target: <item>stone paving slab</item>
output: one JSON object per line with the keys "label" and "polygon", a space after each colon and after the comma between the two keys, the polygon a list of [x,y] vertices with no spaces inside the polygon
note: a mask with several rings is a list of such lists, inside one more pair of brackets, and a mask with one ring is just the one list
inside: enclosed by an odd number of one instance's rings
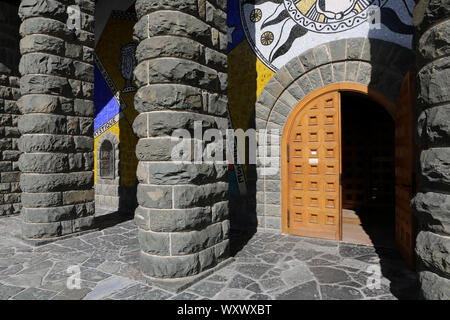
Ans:
{"label": "stone paving slab", "polygon": [[[83,299],[144,300],[159,300],[163,299],[184,300],[216,299],[223,300],[263,300],[280,299],[284,300],[347,299],[381,300],[386,299],[415,299],[419,296],[416,273],[408,268],[395,250],[350,244],[340,242],[305,238],[269,233],[258,233],[250,237],[233,235],[231,241],[235,261],[178,294],[172,293],[147,283],[139,271],[139,246],[136,227],[133,220],[123,222],[109,228],[38,247],[29,246],[20,240],[20,217],[0,218],[0,299],[25,300],[79,300]],[[67,284],[73,274],[68,269],[75,266],[80,267],[80,289],[69,290]],[[369,289],[367,284],[377,267],[381,269],[382,274],[379,288]]]}

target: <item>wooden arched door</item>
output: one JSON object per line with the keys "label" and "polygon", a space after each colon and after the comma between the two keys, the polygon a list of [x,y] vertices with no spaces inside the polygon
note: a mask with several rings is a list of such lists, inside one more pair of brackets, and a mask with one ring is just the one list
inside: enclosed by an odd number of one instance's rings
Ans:
{"label": "wooden arched door", "polygon": [[284,204],[287,215],[283,228],[287,233],[301,236],[334,239],[339,240],[341,236],[341,205],[340,170],[341,166],[340,159],[340,93],[336,90],[321,94],[296,108],[289,118],[283,137],[283,150],[286,150],[283,159],[283,188]]}
{"label": "wooden arched door", "polygon": [[413,192],[414,150],[413,137],[414,101],[413,87],[408,75],[403,85],[398,104],[394,104],[378,92],[371,90],[366,86],[352,83],[344,83],[327,86],[305,98],[292,112],[286,123],[282,139],[282,228],[284,233],[302,236],[341,240],[342,236],[342,196],[341,175],[342,171],[341,142],[341,102],[340,91],[350,91],[367,95],[385,108],[395,121],[396,167],[396,237],[399,250],[406,261],[412,264],[414,259],[414,245],[416,225],[409,202]]}

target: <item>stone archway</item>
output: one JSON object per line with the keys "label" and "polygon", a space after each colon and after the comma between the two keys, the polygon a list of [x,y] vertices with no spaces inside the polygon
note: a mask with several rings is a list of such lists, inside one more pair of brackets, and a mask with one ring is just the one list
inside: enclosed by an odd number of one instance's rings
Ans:
{"label": "stone archway", "polygon": [[[390,101],[381,93],[361,84],[344,82],[328,85],[310,94],[294,107],[287,120],[282,134],[281,145],[281,171],[282,233],[342,240],[342,218],[339,212],[343,208],[344,198],[338,187],[342,172],[343,155],[337,150],[342,149],[342,143],[341,102],[341,93],[350,92],[365,96],[375,102],[384,109],[395,122],[396,118],[396,105]],[[301,166],[302,177],[309,171],[306,167],[307,163],[303,163],[304,157],[298,157],[294,154],[295,146],[306,145],[310,148],[315,148],[315,154],[311,156],[318,161],[326,163],[333,166],[333,173],[322,171],[321,166],[313,165],[318,171],[311,174],[310,177],[324,178],[333,187],[327,192],[333,203],[332,208],[324,209],[328,212],[326,215],[333,218],[333,224],[323,220],[323,225],[318,221],[315,228],[301,231],[292,229],[294,220],[289,227],[288,206],[291,191],[288,186],[288,181],[291,176],[288,167],[293,163]],[[310,145],[308,136],[312,133],[311,128],[315,128],[314,134],[321,130],[333,130],[331,140],[327,138],[325,143],[313,142]],[[294,124],[301,113],[306,117],[312,116],[317,121],[310,126],[304,126],[299,131]],[[302,202],[306,201],[309,188],[303,185],[302,191],[294,191],[302,193]],[[320,110],[318,100],[328,99],[326,110]],[[289,135],[293,132],[301,135],[300,140],[289,141]],[[327,115],[331,121],[325,123],[317,118]],[[321,193],[317,201],[321,203],[325,194]],[[286,156],[286,148],[290,149],[289,161]],[[302,217],[303,223],[308,224],[306,217]],[[315,198],[319,191],[313,192]],[[319,215],[325,214],[319,210]],[[294,215],[294,210],[289,210]],[[328,150],[323,145],[327,145]]]}
{"label": "stone archway", "polygon": [[[356,38],[336,41],[314,48],[293,59],[277,72],[263,90],[255,106],[256,130],[264,130],[278,129],[279,135],[268,139],[266,147],[268,151],[272,145],[279,146],[281,142],[281,136],[288,117],[295,106],[309,94],[327,85],[346,82],[364,85],[376,92],[379,92],[395,105],[404,77],[414,65],[414,54],[410,50],[391,43],[379,40]],[[281,232],[281,168],[278,154],[273,156],[267,153],[262,156],[258,155],[257,162],[257,193],[256,197],[257,205],[258,229]],[[278,165],[278,173],[270,175],[261,174],[267,165],[273,168],[273,162]],[[258,145],[258,150],[264,147]]]}

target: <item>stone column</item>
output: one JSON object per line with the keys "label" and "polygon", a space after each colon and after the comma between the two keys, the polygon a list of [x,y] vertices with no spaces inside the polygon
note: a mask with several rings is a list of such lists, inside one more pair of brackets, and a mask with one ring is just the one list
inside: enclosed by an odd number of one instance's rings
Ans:
{"label": "stone column", "polygon": [[414,17],[417,28],[416,47],[418,59],[418,133],[420,148],[420,182],[417,194],[412,203],[420,224],[420,231],[417,238],[416,249],[422,292],[425,299],[450,299],[450,56],[450,1],[434,0],[418,1]]}
{"label": "stone column", "polygon": [[19,120],[19,128],[22,135],[19,142],[19,147],[22,152],[19,163],[21,172],[20,184],[22,191],[22,231],[24,240],[34,244],[39,244],[84,231],[92,227],[94,210],[93,167],[93,94],[94,71],[93,66],[94,26],[94,12],[95,2],[91,0],[22,0],[19,11],[22,22],[20,33],[22,37],[20,44],[21,53],[20,72],[22,76],[20,82],[21,96],[19,104],[22,114]]}
{"label": "stone column", "polygon": [[[228,257],[228,195],[227,166],[223,164],[174,162],[171,157],[172,149],[176,144],[171,138],[175,129],[185,129],[193,134],[196,120],[198,132],[210,128],[227,129],[227,70],[226,1],[184,0],[138,0],[136,4],[138,19],[134,32],[135,40],[139,42],[136,55],[139,62],[134,75],[139,89],[135,98],[135,107],[139,114],[133,125],[135,133],[139,138],[136,151],[139,162],[137,173],[139,183],[137,193],[139,206],[136,211],[135,219],[139,229],[139,239],[141,247],[141,267],[143,274],[153,280],[177,278],[181,285],[194,276],[217,265]],[[197,136],[188,142],[198,146]],[[175,287],[180,285],[167,280],[160,283],[172,283]]]}
{"label": "stone column", "polygon": [[18,166],[19,153],[17,141],[20,135],[17,125],[19,116],[19,112],[16,101],[20,96],[18,72],[18,68],[20,56],[19,47],[19,30],[20,20],[18,16],[18,7],[0,0],[0,216],[15,214],[20,213],[20,189],[19,184],[20,172]]}

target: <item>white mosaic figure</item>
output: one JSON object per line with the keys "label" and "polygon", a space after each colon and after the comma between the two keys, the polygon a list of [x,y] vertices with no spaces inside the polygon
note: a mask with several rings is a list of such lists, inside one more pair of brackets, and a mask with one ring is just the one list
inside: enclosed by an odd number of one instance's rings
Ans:
{"label": "white mosaic figure", "polygon": [[366,8],[370,4],[370,0],[317,0],[315,4],[307,15],[310,19],[314,20],[318,20],[318,15],[323,14],[326,18],[336,20],[341,20],[349,14],[354,10],[356,5],[360,3],[360,8]]}

